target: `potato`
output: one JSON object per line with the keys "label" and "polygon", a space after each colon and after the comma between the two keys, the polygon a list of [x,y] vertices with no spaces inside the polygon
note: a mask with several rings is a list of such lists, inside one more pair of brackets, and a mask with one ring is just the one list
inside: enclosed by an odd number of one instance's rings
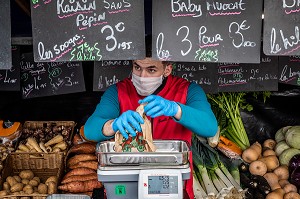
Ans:
{"label": "potato", "polygon": [[39,177],[35,176],[32,180],[36,180],[39,184],[41,182]]}
{"label": "potato", "polygon": [[48,194],[54,194],[56,191],[56,183],[52,181],[46,183],[48,187]]}
{"label": "potato", "polygon": [[46,185],[42,183],[41,182],[38,186],[38,192],[41,194],[47,194],[48,190],[48,189],[47,185]]}
{"label": "potato", "polygon": [[13,176],[16,180],[17,182],[21,182],[21,178],[18,176]]}
{"label": "potato", "polygon": [[57,183],[57,177],[55,176],[51,176],[48,178],[47,179],[45,182],[46,185],[47,183],[52,181],[53,182]]}
{"label": "potato", "polygon": [[9,175],[6,179],[6,183],[7,181],[8,183],[11,187],[16,184],[18,183],[14,177],[10,176]]}
{"label": "potato", "polygon": [[0,192],[0,196],[4,196],[8,195],[8,191],[7,190],[3,190],[1,191]]}
{"label": "potato", "polygon": [[21,183],[16,183],[15,185],[11,186],[10,191],[10,192],[15,193],[13,192],[18,192],[22,190],[24,185]]}
{"label": "potato", "polygon": [[22,179],[21,183],[23,183],[25,185],[29,184],[29,180],[27,179]]}
{"label": "potato", "polygon": [[30,180],[34,177],[34,173],[30,170],[24,170],[20,172],[19,175],[22,179],[26,179]]}
{"label": "potato", "polygon": [[[18,190],[17,192],[13,192],[12,195],[19,195],[20,193]],[[18,198],[18,197],[17,196],[17,198]]]}
{"label": "potato", "polygon": [[29,185],[24,186],[23,189],[24,193],[27,194],[32,194],[34,191],[32,186],[28,184]]}
{"label": "potato", "polygon": [[38,186],[39,182],[36,180],[32,180],[34,179],[30,180],[28,184],[34,187],[37,186]]}
{"label": "potato", "polygon": [[10,186],[8,182],[4,182],[3,185],[3,189],[9,191],[10,190]]}

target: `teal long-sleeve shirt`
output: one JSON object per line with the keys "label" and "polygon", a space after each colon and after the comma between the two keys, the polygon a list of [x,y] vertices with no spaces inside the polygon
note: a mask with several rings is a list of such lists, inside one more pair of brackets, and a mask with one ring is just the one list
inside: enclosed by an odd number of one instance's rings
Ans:
{"label": "teal long-sleeve shirt", "polygon": [[[180,120],[173,119],[177,122],[190,130],[194,133],[202,137],[210,137],[214,136],[217,131],[217,121],[211,109],[211,107],[202,88],[197,84],[191,83],[188,89],[187,99],[186,104],[179,104],[182,110],[182,115]],[[105,123],[109,120],[119,117],[120,113],[120,109],[119,105],[117,89],[116,85],[111,85],[105,92],[101,98],[100,102],[97,106],[93,114],[89,117],[84,126],[84,135],[88,140],[92,140],[98,142],[110,139],[113,137],[108,137],[102,134],[102,129]]]}

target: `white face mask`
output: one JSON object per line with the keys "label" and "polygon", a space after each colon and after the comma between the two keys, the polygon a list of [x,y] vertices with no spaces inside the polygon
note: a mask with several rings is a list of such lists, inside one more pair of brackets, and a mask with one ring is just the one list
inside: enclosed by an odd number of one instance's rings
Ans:
{"label": "white face mask", "polygon": [[147,96],[153,94],[158,87],[162,84],[163,77],[162,75],[158,77],[140,77],[132,73],[132,80],[131,80],[137,91],[139,95],[143,96]]}

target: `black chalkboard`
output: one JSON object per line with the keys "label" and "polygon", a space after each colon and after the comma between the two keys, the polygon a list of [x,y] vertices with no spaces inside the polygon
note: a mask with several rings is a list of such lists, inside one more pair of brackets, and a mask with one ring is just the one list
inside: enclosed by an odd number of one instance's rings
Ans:
{"label": "black chalkboard", "polygon": [[20,64],[21,70],[21,90],[23,98],[29,98],[55,95],[71,93],[81,92],[85,91],[84,76],[83,77],[82,63],[80,62],[33,62],[33,53],[26,53],[22,55]]}
{"label": "black chalkboard", "polygon": [[260,63],[261,26],[262,22],[262,6],[263,2],[260,0],[242,0],[238,1],[234,0],[218,1],[213,0],[175,1],[169,1],[153,0],[153,9],[152,7],[153,22],[152,57],[163,60],[195,62],[219,62]]}
{"label": "black chalkboard", "polygon": [[18,46],[13,46],[11,47],[12,55],[12,66],[10,69],[4,70],[0,70],[0,90],[3,91],[20,91],[20,64],[19,66],[20,60],[20,47]]}
{"label": "black chalkboard", "polygon": [[250,64],[228,63],[217,63],[218,77],[218,92],[228,92],[251,91],[278,91],[278,56],[267,56],[263,54],[261,56],[261,60],[260,64]]}
{"label": "black chalkboard", "polygon": [[10,0],[1,0],[0,3],[0,51],[0,70],[3,69],[11,69],[12,65],[11,43],[11,25],[10,6]]}
{"label": "black chalkboard", "polygon": [[173,75],[181,77],[191,82],[194,82],[200,85],[206,93],[216,93],[217,91],[217,72],[214,65],[212,64],[207,63],[191,62],[174,62],[173,65],[173,69],[172,73]]}
{"label": "black chalkboard", "polygon": [[132,69],[132,61],[126,60],[110,60],[112,61],[108,61],[94,62],[94,71],[93,86],[93,90],[96,91],[105,91],[109,86],[118,82],[130,76]]}
{"label": "black chalkboard", "polygon": [[31,3],[33,39],[34,59],[37,62],[79,61],[122,60],[141,59],[145,57],[145,41],[144,18],[144,1],[140,0],[121,0],[107,1],[93,0],[59,1],[43,0],[45,1],[32,0]]}
{"label": "black chalkboard", "polygon": [[300,86],[300,56],[280,56],[279,59],[279,72],[278,70],[279,82],[281,83],[295,85]]}
{"label": "black chalkboard", "polygon": [[299,28],[300,23],[299,6],[299,1],[294,0],[290,1],[284,0],[264,0],[264,17],[263,50],[266,55],[282,55],[286,56],[293,55],[300,55],[300,41]]}

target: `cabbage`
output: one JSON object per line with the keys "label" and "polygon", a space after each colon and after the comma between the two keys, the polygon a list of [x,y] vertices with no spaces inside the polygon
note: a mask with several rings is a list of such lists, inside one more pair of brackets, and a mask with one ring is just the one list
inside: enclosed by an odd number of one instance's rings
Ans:
{"label": "cabbage", "polygon": [[279,161],[281,165],[288,165],[292,157],[297,154],[300,154],[300,150],[298,149],[292,148],[290,148],[285,150],[280,154],[279,159]]}
{"label": "cabbage", "polygon": [[285,135],[286,142],[289,146],[293,148],[300,149],[300,126],[292,126],[292,127],[288,129]]}

